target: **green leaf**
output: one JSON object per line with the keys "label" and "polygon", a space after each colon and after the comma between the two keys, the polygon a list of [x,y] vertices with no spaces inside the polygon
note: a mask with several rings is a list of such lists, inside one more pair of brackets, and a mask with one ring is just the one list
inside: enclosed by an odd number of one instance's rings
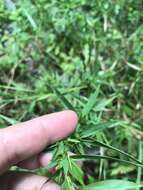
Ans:
{"label": "green leaf", "polygon": [[94,111],[103,111],[105,108],[107,106],[117,97],[115,96],[109,99],[104,99],[98,103],[95,107]]}
{"label": "green leaf", "polygon": [[48,163],[47,164],[46,170],[47,168],[48,170],[57,166],[58,162],[54,160],[52,160]]}
{"label": "green leaf", "polygon": [[65,176],[65,180],[61,187],[61,190],[75,190],[75,189],[72,182],[70,177],[69,176]]}
{"label": "green leaf", "polygon": [[89,161],[93,160],[94,161],[98,159],[100,160],[103,159],[116,161],[121,162],[125,164],[129,164],[139,167],[143,167],[143,165],[139,164],[137,164],[134,162],[129,161],[121,159],[108,156],[94,155],[95,156],[91,155],[93,156],[89,155],[74,155],[70,157],[76,160],[85,160],[83,161],[88,160]]}
{"label": "green leaf", "polygon": [[98,133],[97,132],[101,131],[107,128],[116,126],[120,123],[118,122],[114,122],[110,121],[112,122],[100,122],[92,124],[92,122],[90,126],[87,126],[87,128],[84,128],[84,129],[81,133],[80,135],[82,138],[94,136]]}
{"label": "green leaf", "polygon": [[65,107],[74,111],[75,111],[75,109],[72,105],[65,97],[58,89],[48,86],[54,93],[55,91],[55,93],[57,96],[61,101]]}
{"label": "green leaf", "polygon": [[142,187],[142,185],[137,185],[136,183],[128,181],[122,180],[107,180],[103,181],[97,182],[96,183],[88,185],[81,190],[108,190],[106,189],[113,190],[129,190],[133,189],[132,190],[138,187]]}
{"label": "green leaf", "polygon": [[26,9],[23,9],[23,12],[27,18],[31,25],[34,29],[37,29],[37,26],[34,20],[31,15],[30,15]]}
{"label": "green leaf", "polygon": [[99,85],[94,93],[90,95],[88,102],[84,105],[84,107],[82,111],[82,115],[83,117],[89,114],[90,110],[91,111],[95,104],[97,99],[96,99],[99,93],[100,87]]}
{"label": "green leaf", "polygon": [[84,175],[83,172],[79,166],[72,160],[71,161],[71,167],[69,169],[70,174],[82,185],[84,186],[83,179]]}
{"label": "green leaf", "polygon": [[64,171],[64,173],[66,176],[69,170],[69,162],[67,158],[66,158],[62,160],[61,163],[63,167]]}
{"label": "green leaf", "polygon": [[4,120],[9,124],[13,125],[17,123],[19,122],[14,119],[8,117],[1,114],[0,113],[0,118]]}
{"label": "green leaf", "polygon": [[141,162],[137,159],[131,155],[121,150],[119,150],[119,149],[114,147],[110,145],[108,145],[102,142],[100,142],[96,140],[92,141],[93,140],[89,141],[91,140],[85,140],[82,142],[87,142],[94,146],[100,145],[99,146],[107,148],[115,151],[123,155],[124,155],[130,159],[131,159],[136,162],[140,164],[141,165],[143,165],[143,163]]}

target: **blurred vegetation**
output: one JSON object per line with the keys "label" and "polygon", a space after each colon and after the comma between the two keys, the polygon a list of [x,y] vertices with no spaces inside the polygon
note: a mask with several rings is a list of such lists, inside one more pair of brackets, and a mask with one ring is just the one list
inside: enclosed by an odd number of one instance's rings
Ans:
{"label": "blurred vegetation", "polygon": [[[64,1],[66,0],[30,0],[6,1],[0,0],[0,126],[2,127],[32,118],[37,116],[72,107],[78,114],[80,118],[79,124],[75,133],[66,140],[60,142],[50,147],[54,152],[54,158],[50,165],[58,168],[57,176],[50,176],[59,183],[62,184],[62,188],[71,190],[78,189],[83,189],[84,185],[107,179],[122,179],[129,180],[140,183],[142,179],[141,168],[137,166],[137,161],[132,157],[137,157],[141,162],[143,158],[142,151],[142,145],[143,131],[142,127],[143,119],[143,98],[142,94],[143,74],[143,16],[142,11],[143,1],[141,0],[74,0]],[[76,159],[91,160],[85,162],[81,170],[75,163]],[[84,188],[88,190],[98,190],[98,183],[93,186]],[[66,155],[69,150],[77,154],[77,157]],[[124,163],[123,160],[134,161],[134,163]],[[107,185],[106,182],[102,189],[107,189]],[[126,186],[123,187],[118,190],[123,190]],[[106,157],[101,160],[101,156]],[[115,152],[114,147],[118,148]],[[120,160],[112,160],[114,158]]]}

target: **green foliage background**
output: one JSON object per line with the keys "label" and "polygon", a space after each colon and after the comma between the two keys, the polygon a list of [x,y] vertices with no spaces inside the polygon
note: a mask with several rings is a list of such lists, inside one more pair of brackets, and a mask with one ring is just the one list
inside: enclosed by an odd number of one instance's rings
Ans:
{"label": "green foliage background", "polygon": [[[61,110],[67,108],[70,103],[80,116],[80,120],[78,128],[75,134],[67,140],[55,145],[54,151],[60,150],[55,155],[55,159],[60,169],[59,178],[66,164],[68,158],[73,164],[73,172],[69,169],[65,172],[64,185],[63,189],[77,189],[85,183],[89,183],[97,181],[97,180],[123,178],[139,182],[141,181],[141,169],[132,165],[126,165],[116,161],[96,159],[93,164],[97,165],[91,169],[89,162],[83,168],[83,172],[86,168],[87,179],[83,180],[82,172],[77,169],[73,160],[66,155],[64,156],[65,161],[59,164],[59,156],[68,150],[71,150],[73,145],[75,145],[74,153],[78,154],[95,155],[97,151],[102,155],[123,159],[123,155],[120,154],[99,145],[95,149],[94,145],[96,140],[115,147],[126,152],[142,160],[142,142],[143,132],[142,128],[143,118],[143,98],[142,94],[143,74],[143,16],[142,11],[143,1],[141,0],[77,0],[42,0],[30,1],[22,0],[14,1],[13,6],[6,6],[3,0],[0,0],[0,126],[4,127],[9,124],[12,124],[18,121],[23,121],[43,114]],[[73,177],[77,171],[78,176]],[[68,170],[71,176],[67,175]]]}

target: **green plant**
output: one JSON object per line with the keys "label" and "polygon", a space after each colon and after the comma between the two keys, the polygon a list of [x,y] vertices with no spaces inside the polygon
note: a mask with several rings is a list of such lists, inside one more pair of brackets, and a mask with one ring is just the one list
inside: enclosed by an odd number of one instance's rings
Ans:
{"label": "green plant", "polygon": [[[143,29],[142,24],[142,0],[119,0],[115,1],[111,0],[91,0],[90,3],[86,0],[52,0],[20,1],[11,1],[14,5],[15,9],[9,9],[3,1],[0,1],[0,125],[1,127],[44,114],[48,112],[58,111],[62,109],[71,109],[76,111],[79,116],[79,123],[75,133],[66,140],[60,142],[50,146],[46,149],[53,151],[53,159],[48,167],[56,167],[58,172],[54,176],[48,173],[46,169],[37,172],[44,175],[48,175],[52,179],[57,181],[65,189],[104,189],[109,185],[107,181],[103,187],[98,186],[98,181],[122,178],[127,185],[119,190],[140,188],[142,173],[142,140],[143,136],[142,125],[143,117],[142,94],[143,58],[142,49],[143,45],[142,38]],[[81,169],[76,162],[78,160],[84,160],[85,162]],[[124,181],[109,181],[112,186]],[[72,151],[76,155],[68,156],[67,151]],[[136,186],[135,183],[126,182],[125,180],[133,181],[137,181]],[[137,149],[139,149],[139,161],[138,158],[138,153]],[[89,184],[94,182],[94,186]]]}

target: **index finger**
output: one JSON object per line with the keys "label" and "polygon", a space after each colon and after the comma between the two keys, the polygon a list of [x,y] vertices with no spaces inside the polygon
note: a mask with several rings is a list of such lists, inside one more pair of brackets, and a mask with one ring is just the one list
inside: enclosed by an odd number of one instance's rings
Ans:
{"label": "index finger", "polygon": [[4,171],[10,167],[10,166],[28,158],[42,151],[46,146],[55,142],[56,141],[66,137],[67,136],[74,130],[77,123],[77,116],[75,112],[71,111],[62,111],[64,112],[59,112],[43,116],[20,124],[3,129],[0,130],[0,173]]}

